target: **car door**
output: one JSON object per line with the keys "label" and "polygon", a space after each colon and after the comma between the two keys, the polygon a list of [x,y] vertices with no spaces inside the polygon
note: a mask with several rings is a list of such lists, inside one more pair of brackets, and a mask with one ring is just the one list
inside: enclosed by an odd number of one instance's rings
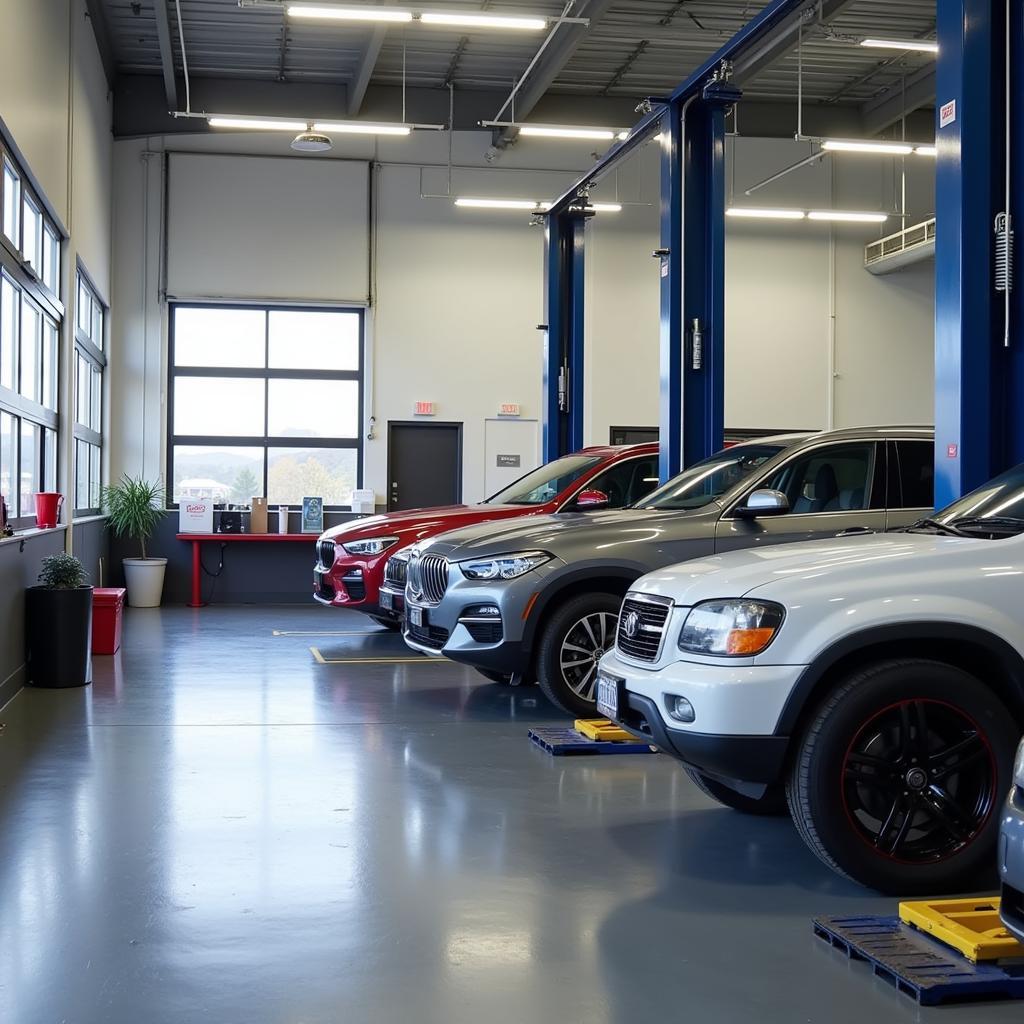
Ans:
{"label": "car door", "polygon": [[896,438],[888,441],[888,503],[887,528],[892,529],[909,525],[921,518],[931,515],[934,509],[934,443],[933,439],[913,438]]}
{"label": "car door", "polygon": [[[885,531],[887,471],[885,442],[873,439],[826,442],[801,450],[756,481],[742,498],[724,511],[716,526],[716,551],[874,531]],[[790,511],[755,517],[737,515],[735,511],[754,489],[776,489],[787,496]]]}

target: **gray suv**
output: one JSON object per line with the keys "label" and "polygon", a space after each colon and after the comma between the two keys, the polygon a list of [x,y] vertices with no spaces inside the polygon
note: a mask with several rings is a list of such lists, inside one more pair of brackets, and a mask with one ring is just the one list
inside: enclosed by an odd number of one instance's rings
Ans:
{"label": "gray suv", "polygon": [[[733,446],[691,467],[629,509],[586,514],[564,513],[513,523],[487,523],[441,535],[412,548],[407,572],[404,638],[412,649],[473,665],[491,680],[537,681],[548,698],[572,715],[593,715],[598,661],[612,644],[621,600],[635,579],[658,568],[736,548],[879,531],[909,525],[933,509],[933,430],[913,427],[875,428],[769,437]],[[645,624],[636,625],[640,642]]]}

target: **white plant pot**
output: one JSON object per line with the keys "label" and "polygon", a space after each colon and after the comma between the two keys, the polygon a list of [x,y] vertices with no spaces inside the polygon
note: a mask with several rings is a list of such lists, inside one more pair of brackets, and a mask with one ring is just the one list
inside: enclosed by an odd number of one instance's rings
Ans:
{"label": "white plant pot", "polygon": [[133,607],[158,607],[161,603],[165,571],[168,559],[164,558],[126,558],[122,560],[126,583],[128,604]]}

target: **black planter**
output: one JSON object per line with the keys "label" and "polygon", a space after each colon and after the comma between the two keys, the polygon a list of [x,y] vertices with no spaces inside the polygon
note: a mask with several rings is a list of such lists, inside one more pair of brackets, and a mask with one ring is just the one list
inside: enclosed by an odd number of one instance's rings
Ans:
{"label": "black planter", "polygon": [[54,688],[82,686],[91,682],[91,632],[93,589],[90,585],[73,589],[52,589],[31,586],[26,592],[26,626],[27,676],[29,685]]}

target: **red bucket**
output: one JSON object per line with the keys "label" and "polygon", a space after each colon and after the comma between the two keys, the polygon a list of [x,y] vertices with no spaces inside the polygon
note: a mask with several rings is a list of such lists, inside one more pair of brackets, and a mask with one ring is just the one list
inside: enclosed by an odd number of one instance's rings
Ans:
{"label": "red bucket", "polygon": [[36,518],[36,526],[41,529],[57,527],[64,499],[63,494],[49,492],[35,494]]}

